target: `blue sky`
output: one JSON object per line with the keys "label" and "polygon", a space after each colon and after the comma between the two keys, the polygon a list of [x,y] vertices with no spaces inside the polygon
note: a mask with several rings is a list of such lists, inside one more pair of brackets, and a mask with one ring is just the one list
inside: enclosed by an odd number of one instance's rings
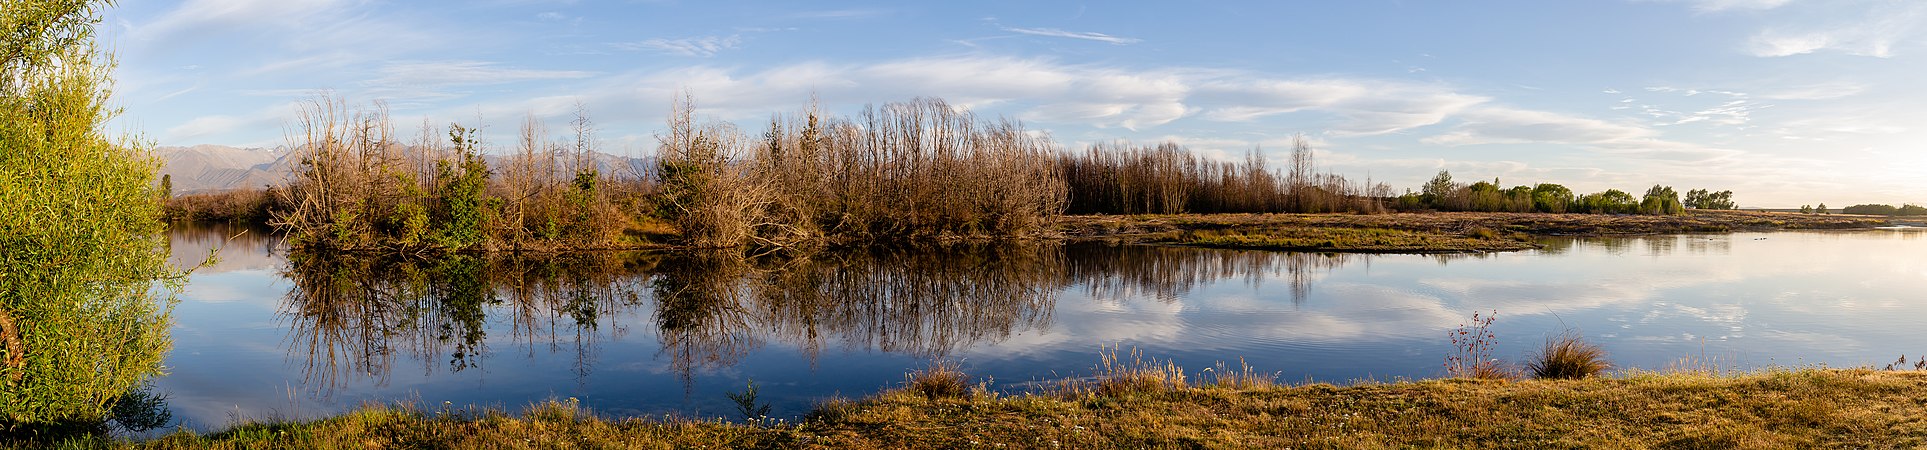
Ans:
{"label": "blue sky", "polygon": [[1462,180],[1499,178],[1506,185],[1557,181],[1583,193],[1657,185],[1734,190],[1741,206],[1786,207],[1815,203],[1927,203],[1927,95],[1919,78],[1927,65],[1927,2],[1908,0],[1750,0],[1099,2],[868,2],[562,1],[190,0],[122,2],[104,18],[103,35],[118,55],[116,102],[125,109],[117,124],[163,145],[213,144],[268,147],[281,145],[298,104],[326,88],[356,104],[383,101],[405,131],[422,123],[480,125],[497,147],[507,147],[520,122],[532,114],[560,137],[576,103],[590,111],[605,150],[646,155],[676,92],[692,92],[702,116],[755,128],[773,114],[799,111],[813,96],[831,113],[852,114],[865,105],[934,95],[982,114],[1016,118],[1072,149],[1100,141],[1179,142],[1206,154],[1232,158],[1254,147],[1277,159],[1297,132],[1312,138],[1324,169],[1412,189],[1443,168]]}

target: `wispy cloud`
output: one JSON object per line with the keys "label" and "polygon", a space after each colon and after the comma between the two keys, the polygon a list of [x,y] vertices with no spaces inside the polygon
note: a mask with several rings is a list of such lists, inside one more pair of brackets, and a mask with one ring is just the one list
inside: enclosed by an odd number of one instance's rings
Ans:
{"label": "wispy cloud", "polygon": [[149,22],[134,24],[133,35],[138,40],[162,40],[178,33],[189,33],[221,26],[239,24],[263,26],[273,26],[279,24],[290,24],[332,14],[359,4],[358,0],[191,0]]}
{"label": "wispy cloud", "polygon": [[876,9],[844,9],[838,10],[807,11],[790,14],[790,18],[803,19],[859,19],[882,16],[888,13],[888,10]]}
{"label": "wispy cloud", "polygon": [[1736,10],[1768,10],[1778,8],[1789,4],[1792,0],[1660,0],[1690,4],[1694,10],[1702,12],[1716,12]]}
{"label": "wispy cloud", "polygon": [[1747,50],[1753,55],[1761,57],[1784,57],[1826,51],[1833,51],[1854,55],[1887,58],[1893,57],[1896,44],[1906,41],[1915,35],[1921,21],[1927,18],[1927,2],[1891,2],[1869,7],[1863,16],[1854,20],[1838,21],[1818,26],[1775,26],[1756,34],[1750,39]]}
{"label": "wispy cloud", "polygon": [[1139,43],[1141,39],[1115,36],[1102,33],[1069,31],[1052,28],[1035,28],[999,27],[1005,31],[1037,36],[1077,39],[1105,42],[1116,45],[1125,45]]}
{"label": "wispy cloud", "polygon": [[1657,131],[1637,124],[1602,120],[1552,112],[1520,109],[1498,106],[1487,106],[1470,110],[1458,116],[1461,122],[1447,133],[1425,138],[1420,142],[1434,145],[1457,146],[1495,144],[1547,144],[1575,146],[1595,151],[1645,159],[1704,162],[1729,158],[1740,153],[1736,151],[1662,139]]}
{"label": "wispy cloud", "polygon": [[727,36],[713,36],[673,39],[656,38],[637,42],[617,43],[611,45],[619,49],[634,51],[643,50],[651,50],[676,55],[696,57],[709,57],[726,50],[738,48],[743,41],[739,34]]}
{"label": "wispy cloud", "polygon": [[369,83],[376,85],[414,86],[479,85],[508,83],[533,80],[578,79],[593,76],[593,72],[582,71],[525,69],[500,66],[496,63],[480,61],[412,61],[392,63],[380,69],[382,76]]}
{"label": "wispy cloud", "polygon": [[1763,95],[1764,98],[1780,100],[1829,100],[1854,96],[1866,91],[1868,87],[1864,84],[1848,82],[1833,82],[1787,88]]}

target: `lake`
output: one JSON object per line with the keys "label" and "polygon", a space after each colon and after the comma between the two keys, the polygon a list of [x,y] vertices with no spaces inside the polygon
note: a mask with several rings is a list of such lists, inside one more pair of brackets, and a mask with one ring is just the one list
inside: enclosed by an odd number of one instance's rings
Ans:
{"label": "lake", "polygon": [[368,258],[289,256],[272,235],[231,228],[189,228],[169,233],[176,264],[193,264],[219,246],[220,262],[195,271],[177,307],[167,374],[155,382],[184,426],[206,430],[246,419],[314,418],[373,403],[519,408],[539,400],[573,398],[602,415],[736,418],[727,394],[754,380],[778,417],[796,417],[827,397],[863,397],[903,382],[905,374],[947,359],[996,390],[1020,391],[1050,380],[1089,375],[1106,347],[1174,361],[1194,374],[1219,362],[1244,363],[1293,383],[1438,377],[1451,346],[1446,334],[1478,313],[1496,312],[1497,356],[1516,363],[1552,336],[1570,328],[1603,347],[1616,367],[1658,370],[1685,361],[1742,369],[1772,366],[1873,366],[1927,353],[1927,340],[1918,333],[1927,306],[1927,233],[1916,229],[1543,239],[1543,250],[1473,255],[1322,254],[1094,244],[957,246],[937,251],[877,250],[737,258],[624,251],[538,257]]}

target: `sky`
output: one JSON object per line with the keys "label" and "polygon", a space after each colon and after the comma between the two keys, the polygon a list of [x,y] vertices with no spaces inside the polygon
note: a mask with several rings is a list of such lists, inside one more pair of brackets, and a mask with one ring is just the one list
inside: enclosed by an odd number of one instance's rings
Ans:
{"label": "sky", "polygon": [[382,102],[403,131],[455,122],[477,126],[497,151],[506,151],[522,123],[532,116],[560,139],[578,105],[588,112],[605,151],[633,155],[651,154],[674,97],[685,92],[695,99],[699,118],[732,122],[752,131],[777,114],[796,113],[814,100],[828,113],[851,116],[866,106],[935,96],[984,116],[1017,119],[1071,151],[1099,142],[1179,143],[1212,158],[1238,159],[1251,150],[1281,162],[1297,133],[1313,141],[1321,169],[1412,190],[1443,169],[1461,181],[1498,179],[1505,186],[1553,181],[1585,193],[1614,188],[1639,194],[1656,183],[1687,189],[1732,190],[1742,208],[1927,202],[1927,82],[1927,2],[1912,0],[1612,0],[1091,2],[1047,1],[902,2],[478,0],[456,2],[356,0],[123,1],[104,15],[100,35],[117,56],[115,103],[124,110],[113,125],[161,145],[283,146],[299,107],[325,91],[356,106]]}

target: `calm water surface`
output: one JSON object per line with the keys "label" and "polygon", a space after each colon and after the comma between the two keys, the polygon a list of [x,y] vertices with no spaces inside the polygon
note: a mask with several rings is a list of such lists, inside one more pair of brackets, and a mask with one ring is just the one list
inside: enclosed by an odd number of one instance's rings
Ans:
{"label": "calm water surface", "polygon": [[219,246],[221,262],[195,272],[178,308],[168,375],[157,383],[186,427],[217,428],[240,418],[302,418],[326,415],[369,402],[520,407],[543,399],[572,397],[607,415],[736,416],[726,395],[754,379],[779,416],[797,416],[825,397],[870,395],[938,359],[952,360],[1000,389],[1021,390],[1034,381],[1089,375],[1101,347],[1122,347],[1198,370],[1239,359],[1288,381],[1440,376],[1450,331],[1475,312],[1497,311],[1498,357],[1519,361],[1549,335],[1571,327],[1605,348],[1618,366],[1659,370],[1685,357],[1735,367],[1878,364],[1927,352],[1919,325],[1927,310],[1927,234],[1916,229],[1547,240],[1545,250],[1469,256],[1341,255],[1102,245],[955,248],[945,252],[876,251],[757,259],[612,253],[537,258],[463,257],[436,260],[289,258],[276,240],[258,231],[206,228],[172,232],[177,264],[198,260]]}

